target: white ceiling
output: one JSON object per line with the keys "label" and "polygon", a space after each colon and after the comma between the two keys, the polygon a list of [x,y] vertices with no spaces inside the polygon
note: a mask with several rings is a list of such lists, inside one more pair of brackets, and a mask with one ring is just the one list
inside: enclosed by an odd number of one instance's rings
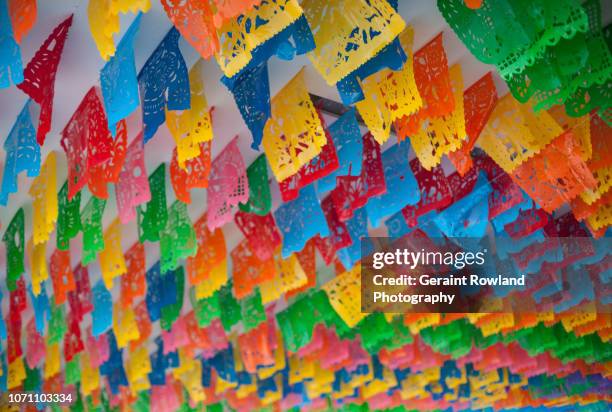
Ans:
{"label": "white ceiling", "polygon": [[[38,0],[38,17],[33,30],[26,36],[21,45],[24,66],[56,25],[74,12],[74,19],[63,53],[56,80],[52,127],[42,150],[44,159],[51,149],[59,152],[58,191],[66,178],[66,162],[60,143],[60,133],[90,87],[99,84],[99,71],[105,63],[100,57],[89,31],[87,16],[87,1],[53,0]],[[469,86],[492,68],[476,61],[449,28],[438,11],[433,0],[401,0],[400,15],[415,28],[415,51],[440,32],[444,30],[444,42],[450,65],[459,62],[463,69],[465,87]],[[250,149],[251,136],[238,111],[231,95],[219,81],[221,73],[214,60],[205,62],[206,95],[209,105],[215,107],[213,118],[214,129],[213,158],[236,135],[240,135],[239,144],[246,164],[250,164],[260,153]],[[271,59],[269,65],[272,96],[305,65],[307,83],[311,93],[339,101],[335,88],[329,87],[312,67],[306,57],[299,56],[292,62]],[[139,70],[169,29],[171,25],[159,1],[152,0],[152,9],[143,16],[134,45],[137,71]],[[26,213],[26,239],[30,239],[32,224],[31,201],[28,192],[32,180],[21,174],[19,178],[19,193],[11,195],[8,207],[0,207],[0,220],[3,231],[18,208],[23,206]],[[0,141],[5,139],[26,99],[20,90],[13,86],[0,91]],[[174,142],[163,125],[145,147],[148,174],[161,162],[169,163]],[[193,222],[206,210],[205,190],[194,190],[189,211]],[[137,230],[135,221],[123,227],[122,249],[127,250],[137,239]],[[231,222],[223,228],[229,252],[243,237]],[[114,195],[112,191],[104,215],[105,228],[117,215]],[[189,67],[197,60],[197,53],[182,39],[179,45]],[[81,258],[81,235],[71,242],[72,261],[75,265]],[[147,268],[159,258],[158,244],[147,244]],[[121,34],[114,37],[117,43],[135,16],[126,14],[121,20]],[[0,244],[0,280],[5,278],[6,270],[4,244]],[[99,276],[98,263],[89,266],[93,284]],[[271,180],[275,208],[280,198],[277,185]],[[168,178],[166,190],[169,204],[175,197]],[[506,87],[496,74],[496,83],[501,94],[506,92]],[[48,257],[56,247],[53,236],[47,248]],[[136,112],[129,123],[140,124],[140,113]],[[5,282],[0,281],[0,290],[7,297]],[[7,313],[8,299],[3,299],[3,314]],[[139,132],[136,127],[131,127],[130,138]],[[90,194],[83,194],[82,207],[86,202]],[[25,279],[30,282],[29,269]],[[113,292],[118,293],[117,281]],[[3,165],[4,152],[0,156]]]}

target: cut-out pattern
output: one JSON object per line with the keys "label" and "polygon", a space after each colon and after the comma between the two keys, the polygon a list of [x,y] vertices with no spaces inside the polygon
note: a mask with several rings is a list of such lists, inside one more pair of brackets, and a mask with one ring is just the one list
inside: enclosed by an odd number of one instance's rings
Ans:
{"label": "cut-out pattern", "polygon": [[463,96],[463,100],[465,119],[465,129],[467,134],[467,138],[458,149],[448,154],[449,159],[461,175],[465,175],[472,166],[472,161],[470,153],[487,122],[498,99],[497,93],[491,72],[488,73],[464,91]]}
{"label": "cut-out pattern", "polygon": [[113,141],[111,134],[108,130],[106,116],[96,88],[92,87],[85,96],[77,109],[62,132],[61,145],[65,152],[68,162],[68,196],[70,200],[86,185],[90,178],[91,169],[110,159],[112,155]]}
{"label": "cut-out pattern", "polygon": [[143,136],[142,132],[130,143],[126,153],[126,158],[115,188],[116,198],[119,217],[122,224],[126,224],[136,217],[136,207],[151,200],[151,193],[144,158],[144,151]]}
{"label": "cut-out pattern", "polygon": [[209,230],[207,224],[207,217],[204,213],[194,225],[197,241],[197,253],[192,257],[186,258],[186,269],[190,284],[196,285],[208,278],[212,270],[223,262],[226,256],[226,248],[224,235],[222,230],[218,228],[213,231]]}
{"label": "cut-out pattern", "polygon": [[89,171],[88,188],[93,195],[100,198],[108,199],[108,192],[107,183],[117,183],[125,160],[127,148],[127,130],[125,121],[120,121],[117,125],[117,130],[115,139],[110,149],[110,155],[107,160],[95,166],[91,167]]}
{"label": "cut-out pattern", "polygon": [[266,158],[264,154],[262,154],[247,168],[247,172],[249,191],[249,197],[248,202],[242,203],[239,204],[239,209],[244,212],[251,213],[263,216],[270,212],[272,202],[271,197],[270,186],[268,180],[268,172]]}
{"label": "cut-out pattern", "polygon": [[168,218],[166,226],[160,233],[161,272],[165,273],[170,270],[177,270],[180,261],[188,257],[192,257],[196,254],[198,246],[195,232],[188,213],[186,204],[178,200],[168,209]]}
{"label": "cut-out pattern", "polygon": [[367,315],[361,312],[361,292],[360,288],[361,282],[361,267],[358,265],[351,270],[343,273],[325,284],[322,288],[328,296],[330,304],[336,312],[349,327],[353,327]]}
{"label": "cut-out pattern", "polygon": [[112,297],[105,284],[103,281],[99,281],[92,289],[93,304],[94,308],[92,312],[92,335],[96,337],[102,334],[112,326],[112,320],[113,316],[112,311]]}
{"label": "cut-out pattern", "polygon": [[17,86],[40,105],[40,113],[37,131],[37,140],[40,145],[43,145],[47,134],[51,128],[51,124],[55,83],[55,79],[65,42],[72,23],[73,16],[72,15],[57,26],[41,46],[24,70],[24,81]]}
{"label": "cut-out pattern", "polygon": [[264,216],[255,215],[240,211],[236,213],[234,220],[236,224],[245,237],[252,252],[261,260],[266,260],[272,258],[276,249],[281,243],[281,236],[271,213]]}
{"label": "cut-out pattern", "polygon": [[46,243],[42,243],[34,246],[32,239],[29,243],[30,257],[30,262],[32,282],[32,289],[34,296],[39,296],[42,289],[44,292],[44,285],[41,289],[41,286],[48,277],[48,272],[46,258]]}
{"label": "cut-out pattern", "polygon": [[122,275],[125,274],[127,269],[122,250],[121,243],[121,226],[119,220],[115,219],[106,230],[104,234],[104,248],[100,253],[99,257],[101,270],[102,274],[102,278],[107,289],[111,290],[113,285],[113,279]]}
{"label": "cut-out pattern", "polygon": [[146,273],[145,266],[145,252],[144,245],[139,242],[135,242],[125,254],[126,272],[121,278],[121,303],[123,308],[130,307],[132,306],[136,298],[144,296],[146,291],[145,274]]}
{"label": "cut-out pattern", "polygon": [[145,64],[138,75],[138,82],[140,91],[144,130],[144,143],[148,142],[155,134],[158,128],[166,119],[165,110],[186,110],[190,108],[191,94],[190,96],[188,71],[185,62],[178,46],[179,32],[173,27],[166,35]]}
{"label": "cut-out pattern", "polygon": [[351,1],[335,0],[328,3],[324,3],[313,0],[307,0],[302,3],[305,15],[312,30],[317,48],[308,55],[317,71],[321,74],[328,84],[333,85],[360,67],[395,39],[405,27],[405,23],[388,2],[383,0],[364,1],[366,0]]}
{"label": "cut-out pattern", "polygon": [[96,198],[92,196],[83,210],[81,214],[81,226],[83,234],[83,247],[82,264],[86,266],[95,259],[97,253],[105,249],[102,224],[102,218],[106,204],[106,200]]}
{"label": "cut-out pattern", "polygon": [[[317,235],[324,237],[329,236],[329,228],[313,186],[308,186],[301,191],[299,197],[292,201],[281,205],[274,213],[275,220],[283,236],[282,257],[286,258],[295,252],[301,251],[305,246],[307,241]],[[303,219],[306,215],[309,219]]]}
{"label": "cut-out pattern", "polygon": [[241,154],[237,144],[237,135],[213,161],[209,181],[207,192],[207,201],[208,205],[207,220],[209,229],[213,230],[222,226],[231,220],[232,214],[232,210],[240,203],[246,203],[249,197],[249,191],[245,165]]}
{"label": "cut-out pattern", "polygon": [[11,291],[15,290],[17,281],[21,275],[25,272],[24,258],[25,248],[24,220],[25,220],[23,208],[20,208],[15,214],[11,220],[5,231],[2,239],[5,244],[6,254],[6,279],[7,289]]}
{"label": "cut-out pattern", "polygon": [[378,142],[382,144],[389,138],[392,123],[403,117],[412,115],[422,107],[423,103],[417,87],[414,75],[412,50],[414,33],[412,27],[408,26],[399,36],[399,40],[404,51],[409,55],[401,70],[395,71],[384,69],[368,77],[362,82],[362,86],[365,99],[355,104],[368,128]]}
{"label": "cut-out pattern", "polygon": [[68,250],[70,246],[70,239],[76,236],[81,229],[80,211],[81,195],[79,191],[70,201],[68,198],[68,182],[66,181],[63,185],[58,194],[58,213],[56,237],[57,248],[61,250]]}
{"label": "cut-out pattern", "polygon": [[114,136],[116,132],[116,126],[119,121],[129,116],[138,106],[140,102],[139,100],[137,76],[134,54],[134,40],[140,25],[141,15],[139,14],[134,20],[122,38],[113,57],[107,62],[100,72],[100,82],[105,109],[108,119],[108,128]]}
{"label": "cut-out pattern", "polygon": [[26,170],[28,178],[38,176],[40,170],[41,158],[40,147],[36,140],[36,131],[33,126],[30,113],[31,100],[29,100],[24,106],[3,145],[6,154],[0,194],[0,204],[6,206],[8,202],[9,193],[16,193],[18,190],[18,174]]}
{"label": "cut-out pattern", "polygon": [[172,185],[175,193],[178,200],[187,204],[191,203],[191,199],[190,190],[196,188],[208,188],[208,180],[211,168],[211,142],[204,142],[199,144],[199,154],[195,157],[185,161],[184,169],[180,166],[177,155],[178,148],[173,149],[172,160],[170,166],[170,176]]}
{"label": "cut-out pattern", "polygon": [[93,302],[88,269],[87,266],[77,265],[73,272],[74,283],[75,285],[74,289],[68,293],[68,300],[71,311],[80,322],[86,314],[90,313],[93,309]]}
{"label": "cut-out pattern", "polygon": [[9,11],[11,19],[13,32],[16,42],[21,43],[23,39],[33,27],[36,21],[37,15],[37,4],[36,0],[23,0],[19,1],[9,1]]}
{"label": "cut-out pattern", "polygon": [[54,230],[58,215],[58,201],[56,192],[57,182],[57,170],[56,153],[52,150],[47,157],[41,169],[41,173],[32,183],[29,193],[32,198],[33,218],[33,238],[34,246],[48,241],[50,233]]}
{"label": "cut-out pattern", "polygon": [[369,132],[363,136],[363,155],[361,173],[359,176],[340,176],[336,178],[337,186],[331,194],[338,217],[341,221],[345,221],[351,218],[355,210],[365,206],[369,198],[384,194],[386,189],[380,146]]}
{"label": "cut-out pattern", "polygon": [[[70,260],[70,252],[68,251],[55,250],[51,256],[50,260],[49,269],[54,291],[54,300],[56,305],[60,305],[66,302],[68,292],[73,291],[76,287]],[[79,316],[76,313],[75,316]]]}
{"label": "cut-out pattern", "polygon": [[169,130],[175,140],[178,164],[182,170],[187,168],[186,162],[192,159],[198,158],[201,154],[202,143],[211,141],[213,137],[212,118],[207,102],[204,90],[203,69],[203,60],[198,60],[192,67],[189,72],[189,79],[191,94],[191,106],[189,110],[179,111],[166,111],[167,125]]}
{"label": "cut-out pattern", "polygon": [[23,71],[23,66],[21,58],[21,51],[19,47],[16,33],[11,20],[9,5],[9,0],[2,0],[0,3],[0,44],[2,52],[0,52],[0,89],[7,88],[11,85],[11,78],[14,84],[19,84],[24,80]]}
{"label": "cut-out pattern", "polygon": [[233,288],[236,298],[241,299],[251,294],[256,286],[264,282],[272,279],[276,273],[275,263],[273,259],[261,260],[251,251],[247,240],[243,240],[232,250],[231,255],[233,266]]}
{"label": "cut-out pattern", "polygon": [[150,200],[144,205],[139,205],[137,209],[138,211],[138,227],[139,239],[142,244],[146,241],[155,242],[159,241],[161,231],[166,227],[168,219],[168,215],[166,199],[165,176],[165,164],[161,163],[149,177],[148,181],[152,196]]}
{"label": "cut-out pattern", "polygon": [[[328,175],[338,169],[339,165],[338,157],[332,140],[327,129],[325,129],[327,142],[323,147],[319,155],[305,165],[301,167],[297,173],[279,183],[280,190],[283,201],[287,201],[295,199],[298,195],[300,189],[310,184],[319,179]],[[322,116],[320,115],[321,123],[325,126]]]}
{"label": "cut-out pattern", "polygon": [[273,173],[279,182],[298,172],[300,168],[306,164],[320,153],[321,149],[326,143],[326,136],[318,114],[313,105],[305,85],[304,73],[303,69],[282,88],[272,100],[272,116],[267,122],[264,132],[263,145],[265,153]]}

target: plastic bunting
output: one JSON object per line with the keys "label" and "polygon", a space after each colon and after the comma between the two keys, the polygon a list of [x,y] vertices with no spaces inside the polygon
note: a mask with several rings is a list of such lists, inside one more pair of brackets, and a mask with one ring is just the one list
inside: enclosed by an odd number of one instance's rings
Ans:
{"label": "plastic bunting", "polygon": [[272,258],[260,260],[255,253],[250,248],[247,240],[243,240],[231,251],[231,255],[233,267],[232,272],[234,297],[241,299],[251,294],[256,286],[272,279],[276,273],[275,263]]}
{"label": "plastic bunting", "polygon": [[107,160],[95,166],[91,167],[89,171],[90,177],[88,180],[88,188],[93,195],[99,198],[108,199],[108,188],[107,184],[112,184],[117,183],[122,168],[125,161],[127,149],[127,130],[125,121],[120,121],[117,125],[117,133],[110,149],[110,155]]}
{"label": "plastic bunting", "polygon": [[326,144],[326,136],[318,114],[313,105],[306,88],[303,68],[296,76],[285,85],[273,99],[272,104],[272,117],[267,121],[263,141],[264,151],[274,175],[279,182],[298,172],[300,168],[306,164],[321,152],[322,147]]}
{"label": "plastic bunting", "polygon": [[71,312],[80,320],[82,320],[84,316],[93,310],[92,291],[89,276],[89,272],[86,266],[77,265],[73,271],[74,283],[74,288],[68,294],[68,300]]}
{"label": "plastic bunting", "polygon": [[161,230],[160,237],[161,272],[165,273],[170,270],[177,270],[180,261],[188,257],[192,257],[196,254],[198,245],[197,244],[196,234],[188,214],[186,204],[178,200],[171,205],[168,211],[168,217],[166,227]]}
{"label": "plastic bunting", "polygon": [[186,161],[182,168],[178,160],[178,147],[173,150],[172,160],[170,166],[170,176],[172,185],[177,199],[187,204],[191,203],[191,197],[190,190],[196,188],[207,188],[211,167],[211,142],[204,142],[199,144],[199,153],[196,157]]}
{"label": "plastic bunting", "polygon": [[[119,13],[125,13],[130,12],[134,13],[141,12],[145,13],[149,10],[151,5],[150,0],[122,0],[110,2],[103,0],[90,0],[88,6],[88,13],[89,25],[91,33],[101,57],[105,60],[109,60],[109,58],[115,56],[115,46],[113,40],[113,35],[120,31],[120,18]],[[121,52],[121,42],[118,47]],[[139,14],[136,19],[141,15]]]}
{"label": "plastic bunting", "polygon": [[137,220],[138,226],[139,239],[142,244],[146,241],[153,242],[159,241],[161,232],[166,226],[168,219],[165,182],[166,182],[165,164],[161,163],[149,177],[148,182],[151,189],[151,199],[144,205],[138,205],[138,218]]}
{"label": "plastic bunting", "polygon": [[92,87],[85,96],[79,106],[62,132],[61,144],[66,154],[69,166],[68,179],[68,198],[72,199],[88,182],[90,178],[91,168],[109,160],[112,156],[113,138],[108,130],[105,113],[96,88]]}
{"label": "plastic bunting", "polygon": [[103,281],[99,281],[92,289],[93,304],[94,308],[92,314],[92,335],[96,337],[104,333],[112,324],[112,297],[105,284]]}
{"label": "plastic bunting", "polygon": [[27,65],[23,73],[24,81],[17,86],[33,100],[40,105],[40,113],[37,130],[37,142],[42,146],[44,143],[46,135],[51,129],[51,124],[53,105],[53,101],[55,86],[55,78],[67,36],[71,26],[73,16],[71,15],[57,26],[43,43],[32,59]]}
{"label": "plastic bunting", "polygon": [[[563,103],[569,116],[579,117],[598,107],[603,113],[609,107],[609,97],[605,84],[612,74],[612,57],[602,30],[601,6],[598,0],[591,0],[582,4],[573,0],[568,0],[558,3],[546,2],[537,11],[522,2],[488,5],[472,10],[464,6],[461,0],[449,2],[438,2],[438,6],[444,17],[472,54],[484,63],[494,64],[516,99],[523,103],[531,100],[536,112]],[[561,70],[565,62],[571,65],[571,69]],[[511,40],[505,33],[515,33]],[[476,37],[484,39],[478,42],[473,41]]]}
{"label": "plastic bunting", "polygon": [[207,192],[207,203],[208,207],[207,218],[207,223],[210,230],[217,229],[232,219],[232,210],[237,207],[239,203],[246,203],[249,198],[249,190],[246,169],[243,159],[237,144],[237,135],[229,142],[217,157],[213,159]]}
{"label": "plastic bunting", "polygon": [[106,200],[96,198],[92,196],[84,208],[81,213],[81,228],[83,235],[83,247],[82,264],[87,265],[95,259],[98,252],[102,251],[105,247],[103,235],[102,218],[106,205]]}
{"label": "plastic bunting", "polygon": [[58,215],[58,199],[56,193],[57,181],[56,174],[57,164],[55,151],[51,151],[47,157],[41,169],[40,175],[33,181],[29,191],[30,196],[33,198],[32,204],[33,208],[33,239],[34,245],[46,243],[49,238],[51,232],[54,230]]}
{"label": "plastic bunting", "polygon": [[[405,23],[388,2],[384,0],[377,0],[372,2],[335,0],[328,4],[310,0],[303,3],[304,13],[313,32],[317,48],[309,53],[309,57],[317,71],[321,74],[329,85],[335,85],[362,66],[393,41],[405,27]],[[401,67],[392,67],[397,70]]]}
{"label": "plastic bunting", "polygon": [[350,244],[346,247],[338,250],[336,255],[346,270],[350,270],[360,259],[363,253],[371,253],[373,249],[370,241],[365,239],[362,242],[362,238],[367,238],[368,234],[368,215],[366,209],[362,208],[355,212],[354,216],[346,222],[346,226],[350,241]]}
{"label": "plastic bunting", "polygon": [[260,216],[255,214],[251,214],[240,211],[235,214],[234,219],[235,223],[243,234],[248,243],[250,249],[256,255],[258,259],[264,261],[272,258],[277,247],[281,245],[281,236],[271,213],[264,216]]}
{"label": "plastic bunting", "polygon": [[126,270],[125,274],[121,277],[120,300],[122,308],[132,307],[136,298],[144,296],[146,291],[145,276],[146,269],[145,266],[145,250],[143,244],[136,242],[129,248],[125,254],[125,258]]}
{"label": "plastic bunting", "polygon": [[[329,236],[329,228],[318,199],[314,189],[311,185],[301,191],[299,197],[292,201],[281,205],[274,213],[274,217],[283,237],[282,254],[283,258],[287,258],[291,253],[301,251],[305,246],[308,240],[317,235],[324,237]],[[302,219],[308,215],[308,220]]]}
{"label": "plastic bunting", "polygon": [[4,148],[6,155],[2,181],[2,187],[0,193],[0,204],[6,206],[8,202],[9,193],[15,193],[18,191],[17,180],[19,173],[26,171],[28,177],[34,177],[39,175],[41,159],[40,148],[35,138],[36,132],[31,122],[30,111],[30,100],[28,100],[18,117],[4,143]]}
{"label": "plastic bunting", "polygon": [[265,155],[261,154],[247,169],[247,173],[249,193],[248,202],[243,202],[238,205],[241,211],[248,213],[256,214],[260,216],[265,216],[270,212],[272,204],[271,194],[268,179],[268,169]]}
{"label": "plastic bunting", "polygon": [[136,207],[151,200],[151,193],[146,168],[144,156],[144,151],[143,134],[139,133],[129,145],[126,152],[126,157],[115,188],[117,207],[120,220],[122,224],[126,224],[136,217]]}
{"label": "plastic bunting", "polygon": [[[134,40],[139,29],[142,14],[138,14],[124,35],[119,44],[116,52],[103,67],[100,72],[100,82],[105,109],[108,120],[108,128],[115,137],[117,123],[131,114],[138,106],[140,102],[139,99],[137,77],[134,54]],[[95,0],[90,2],[89,8],[94,6]]]}
{"label": "plastic bunting", "polygon": [[166,121],[165,110],[186,110],[190,108],[191,100],[188,72],[185,62],[178,46],[179,34],[176,29],[172,28],[157,47],[138,74],[138,81],[141,99],[144,129],[144,143],[148,142],[155,134],[159,126]]}
{"label": "plastic bunting", "polygon": [[2,0],[0,3],[0,39],[4,49],[0,55],[0,89],[10,87],[11,81],[15,84],[19,84],[24,80],[23,67],[21,57],[21,51],[18,44],[17,45],[19,36],[14,24],[11,20],[9,0]]}
{"label": "plastic bunting", "polygon": [[273,279],[264,282],[260,285],[261,299],[264,305],[275,301],[288,292],[294,290],[307,286],[308,280],[307,276],[304,271],[296,254],[290,255],[287,259],[283,259],[280,255],[280,250],[278,250],[274,257],[276,266],[276,273]]}
{"label": "plastic bunting", "polygon": [[5,231],[2,239],[5,244],[6,256],[6,279],[7,289],[11,291],[15,290],[17,281],[25,271],[24,258],[25,249],[24,228],[24,212],[22,207],[15,214],[11,220]]}
{"label": "plastic bunting", "polygon": [[[197,251],[195,255],[186,259],[186,269],[189,281],[191,285],[197,285],[210,279],[215,269],[224,263],[226,256],[226,250],[225,239],[222,231],[218,228],[211,232],[208,228],[207,223],[207,217],[204,213],[196,222],[194,226],[197,242]],[[219,285],[211,291],[211,294],[222,285]]]}

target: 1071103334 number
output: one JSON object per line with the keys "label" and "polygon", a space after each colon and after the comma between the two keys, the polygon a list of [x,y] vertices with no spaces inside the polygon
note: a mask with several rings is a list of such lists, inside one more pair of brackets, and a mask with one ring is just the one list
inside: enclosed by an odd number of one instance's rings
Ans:
{"label": "1071103334 number", "polygon": [[8,393],[8,399],[9,403],[23,404],[26,403],[56,403],[63,404],[72,402],[72,393],[49,393],[27,392],[22,393]]}

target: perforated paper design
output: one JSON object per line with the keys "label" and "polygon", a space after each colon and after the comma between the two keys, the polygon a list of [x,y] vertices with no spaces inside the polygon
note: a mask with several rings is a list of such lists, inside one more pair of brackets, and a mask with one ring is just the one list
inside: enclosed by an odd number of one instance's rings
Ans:
{"label": "perforated paper design", "polygon": [[[327,142],[323,147],[319,155],[305,165],[301,167],[297,173],[279,183],[282,198],[284,202],[294,199],[298,196],[300,189],[316,181],[321,178],[326,176],[338,169],[339,165],[338,157],[334,145],[334,143],[327,129],[325,128]],[[322,116],[320,115],[321,123],[325,126]]]}
{"label": "perforated paper design", "polygon": [[119,217],[122,224],[126,224],[136,217],[136,207],[151,200],[151,195],[148,177],[144,160],[144,153],[143,136],[141,132],[130,144],[127,150],[124,164],[115,187],[116,200]]}
{"label": "perforated paper design", "polygon": [[252,252],[246,240],[242,240],[230,253],[232,260],[233,267],[232,271],[233,277],[233,286],[234,294],[237,299],[241,299],[251,294],[256,286],[266,281],[273,279],[276,273],[275,263],[273,258],[261,260]]}
{"label": "perforated paper design", "polygon": [[160,243],[161,269],[162,273],[177,269],[180,261],[188,257],[192,257],[196,254],[198,246],[197,244],[196,233],[189,217],[186,204],[178,200],[172,204],[168,211],[168,220],[166,226],[160,233]]}
{"label": "perforated paper design", "polygon": [[176,196],[180,201],[188,204],[191,203],[191,197],[190,190],[197,188],[207,188],[209,175],[211,170],[211,142],[201,142],[198,149],[199,154],[195,157],[186,161],[182,169],[178,161],[177,148],[173,149],[172,160],[170,166],[170,176],[172,185]]}
{"label": "perforated paper design", "polygon": [[161,163],[149,177],[148,181],[150,189],[152,195],[150,200],[146,204],[138,206],[138,220],[137,218],[139,239],[142,244],[145,241],[155,242],[159,241],[160,233],[166,226],[168,219],[168,215],[166,199],[165,176],[165,164]]}
{"label": "perforated paper design", "polygon": [[47,157],[41,169],[40,175],[32,182],[29,193],[32,198],[33,220],[33,241],[35,245],[46,243],[49,238],[51,232],[55,229],[55,225],[58,215],[57,180],[56,176],[57,164],[55,151],[51,151]]}
{"label": "perforated paper design", "polygon": [[138,75],[138,79],[143,117],[144,131],[144,143],[148,142],[155,134],[159,126],[166,121],[165,110],[186,110],[190,108],[191,95],[190,94],[188,72],[185,62],[178,46],[179,32],[173,27],[166,35],[142,68]]}
{"label": "perforated paper design", "polygon": [[448,99],[453,99],[452,109],[447,114],[441,115],[431,116],[422,123],[416,134],[410,136],[410,140],[417,156],[425,168],[429,169],[439,164],[443,155],[447,154],[459,148],[463,142],[467,137],[465,126],[464,110],[463,103],[463,80],[461,72],[461,66],[457,64],[453,66],[449,69],[449,75],[451,83],[451,95]]}
{"label": "perforated paper design", "polygon": [[116,124],[121,120],[126,118],[137,108],[140,103],[133,44],[139,29],[141,17],[140,13],[134,20],[124,35],[119,44],[115,53],[104,66],[100,72],[100,82],[105,109],[108,119],[108,127],[113,135],[116,133]]}
{"label": "perforated paper design", "polygon": [[37,140],[40,145],[44,143],[46,135],[51,130],[51,123],[55,82],[55,78],[61,57],[64,45],[70,28],[72,24],[72,15],[57,26],[41,46],[24,70],[24,81],[17,86],[40,105],[40,112],[39,123],[37,129]]}
{"label": "perforated paper design", "polygon": [[367,315],[361,313],[361,292],[360,288],[361,282],[360,266],[356,265],[352,270],[342,273],[322,286],[329,299],[330,304],[347,326],[353,327]]}
{"label": "perforated paper design", "polygon": [[544,112],[535,114],[529,104],[520,105],[511,95],[507,95],[499,100],[492,114],[479,139],[479,144],[487,153],[505,172],[510,173],[518,166],[536,153],[562,133],[562,129],[548,113]]}
{"label": "perforated paper design", "polygon": [[270,213],[264,216],[246,213],[240,211],[236,213],[234,220],[236,224],[246,239],[253,253],[261,260],[266,260],[272,258],[276,249],[281,243],[281,236],[273,217]]}
{"label": "perforated paper design", "polygon": [[112,154],[113,142],[112,136],[108,130],[106,116],[96,88],[92,86],[86,94],[62,132],[61,145],[66,154],[68,165],[68,196],[71,200],[87,183],[90,178],[90,168],[97,166],[111,158]]}
{"label": "perforated paper design", "polygon": [[414,36],[413,29],[409,26],[398,36],[404,52],[408,54],[408,58],[401,70],[395,71],[384,69],[366,78],[362,83],[365,99],[355,104],[366,125],[377,141],[382,144],[389,138],[392,124],[397,120],[415,113],[421,108],[423,103],[414,78],[412,49]]}
{"label": "perforated paper design", "polygon": [[195,222],[194,226],[197,242],[197,253],[192,257],[186,258],[186,270],[190,284],[196,285],[208,278],[212,270],[223,262],[226,256],[226,248],[224,235],[221,229],[216,229],[212,232],[208,229],[206,213],[204,214]]}
{"label": "perforated paper design", "polygon": [[317,71],[321,74],[328,84],[333,85],[361,66],[374,56],[393,40],[405,28],[405,23],[388,2],[382,0],[368,1],[361,0],[355,1],[336,0],[326,3],[309,0],[302,3],[305,15],[312,30],[317,48],[309,53],[309,57]]}
{"label": "perforated paper design", "polygon": [[92,314],[92,334],[95,338],[105,332],[112,324],[112,297],[104,283],[104,282],[100,281],[94,285],[92,289],[93,304],[94,308]]}
{"label": "perforated paper design", "polygon": [[263,145],[265,153],[273,173],[279,182],[298,172],[300,168],[319,154],[326,141],[325,133],[320,121],[319,116],[313,105],[305,85],[304,71],[302,70],[282,88],[272,100],[272,116],[267,122],[264,132]]}
{"label": "perforated paper design", "polygon": [[126,265],[122,250],[121,241],[121,226],[119,220],[115,219],[107,229],[104,234],[104,248],[100,253],[99,258],[103,281],[107,289],[111,290],[113,285],[113,279],[126,273]]}
{"label": "perforated paper design", "polygon": [[331,194],[338,217],[341,221],[345,221],[351,218],[355,210],[365,206],[369,198],[384,194],[386,189],[380,146],[369,132],[363,136],[363,156],[360,176],[342,176],[336,178],[337,186]]}
{"label": "perforated paper design", "polygon": [[220,227],[231,220],[233,210],[240,203],[246,203],[249,197],[249,191],[245,165],[241,154],[237,144],[237,135],[213,161],[209,181],[207,192],[208,211],[207,212],[208,226],[210,230]]}
{"label": "perforated paper design", "polygon": [[30,113],[30,99],[24,106],[5,141],[3,146],[6,153],[2,182],[2,186],[0,190],[0,204],[6,206],[8,202],[9,193],[16,193],[18,190],[17,180],[19,173],[26,171],[28,177],[34,177],[39,175],[41,159],[40,147],[36,140],[36,131],[33,126]]}
{"label": "perforated paper design", "polygon": [[133,304],[136,298],[143,297],[146,291],[145,274],[145,251],[144,247],[141,243],[136,242],[126,251],[125,256],[126,272],[121,278],[121,296],[120,300],[122,307],[131,307]]}
{"label": "perforated paper design", "polygon": [[15,290],[17,281],[21,275],[25,271],[24,260],[25,247],[24,230],[24,210],[20,207],[11,220],[5,231],[2,239],[5,244],[6,254],[6,284],[9,291]]}
{"label": "perforated paper design", "polygon": [[111,56],[115,55],[115,47],[113,39],[113,35],[120,31],[120,18],[119,13],[126,13],[130,11],[133,13],[142,12],[146,13],[150,8],[151,4],[149,0],[91,0],[88,5],[88,11],[89,27],[94,41],[101,56],[104,60],[108,60]]}
{"label": "perforated paper design", "polygon": [[[329,236],[329,229],[318,199],[313,187],[309,186],[301,191],[299,197],[292,201],[283,204],[275,211],[274,215],[277,225],[281,232],[283,237],[282,256],[286,258],[293,253],[301,251],[308,240],[317,235],[324,237]],[[308,219],[304,219],[307,215]]]}
{"label": "perforated paper design", "polygon": [[239,204],[239,209],[244,212],[256,214],[262,216],[268,214],[270,211],[272,201],[271,199],[270,186],[268,182],[268,172],[266,158],[264,154],[262,154],[247,168],[247,172],[249,191],[249,197],[248,202]]}
{"label": "perforated paper design", "polygon": [[29,243],[30,257],[30,263],[32,282],[32,291],[35,297],[41,293],[41,285],[48,277],[48,273],[46,257],[46,243],[36,245],[35,246],[31,239]]}
{"label": "perforated paper design", "polygon": [[67,293],[75,289],[76,287],[70,261],[70,252],[68,251],[55,250],[51,256],[49,266],[49,270],[52,281],[54,293],[54,300],[56,305],[62,305],[67,299]]}
{"label": "perforated paper design", "polygon": [[465,117],[465,126],[467,138],[458,149],[448,154],[449,159],[461,175],[465,175],[472,166],[472,161],[470,153],[488,120],[497,102],[498,97],[491,73],[489,72],[484,76],[464,91],[463,96],[463,101]]}
{"label": "perforated paper design", "polygon": [[20,84],[23,80],[23,67],[21,57],[21,53],[11,20],[8,0],[3,0],[0,4],[0,45],[2,45],[2,51],[0,54],[0,89],[10,87],[11,81],[15,84]]}
{"label": "perforated paper design", "polygon": [[58,194],[58,213],[56,239],[57,248],[61,250],[67,250],[70,246],[70,239],[76,236],[81,229],[80,210],[81,193],[79,191],[70,201],[68,198],[68,182],[66,181],[63,185]]}
{"label": "perforated paper design", "polygon": [[113,184],[117,182],[126,157],[127,145],[127,130],[125,121],[120,121],[117,125],[117,130],[115,138],[110,149],[110,155],[107,160],[95,166],[91,167],[89,172],[88,187],[91,193],[96,197],[108,199],[108,189],[107,184]]}
{"label": "perforated paper design", "polygon": [[580,156],[580,151],[574,141],[572,132],[566,132],[542,149],[532,157],[513,170],[512,175],[515,182],[546,211],[550,213],[586,190],[596,188],[597,182]]}
{"label": "perforated paper design", "polygon": [[83,234],[83,247],[82,264],[85,266],[94,260],[98,252],[104,249],[104,242],[102,224],[102,218],[106,204],[106,200],[102,200],[92,196],[84,208],[81,214],[81,226]]}
{"label": "perforated paper design", "polygon": [[215,57],[225,76],[233,77],[251,61],[252,52],[258,47],[298,19],[303,13],[297,0],[268,0],[256,5],[238,18],[226,20],[219,29],[219,51]]}
{"label": "perforated paper design", "polygon": [[192,67],[189,72],[189,83],[191,94],[191,104],[190,109],[182,111],[167,111],[166,114],[168,128],[175,141],[176,145],[177,157],[179,166],[184,169],[187,161],[198,157],[203,143],[213,139],[212,119],[206,98],[204,89],[203,70],[203,60],[198,60]]}

